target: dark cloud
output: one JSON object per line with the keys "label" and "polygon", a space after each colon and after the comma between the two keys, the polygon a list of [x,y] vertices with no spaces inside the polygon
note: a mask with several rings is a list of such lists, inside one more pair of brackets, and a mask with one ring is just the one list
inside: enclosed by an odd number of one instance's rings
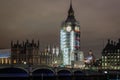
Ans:
{"label": "dark cloud", "polygon": [[[31,39],[40,40],[42,44],[58,44],[59,42],[59,29],[61,25],[62,22],[66,19],[69,6],[69,0],[0,0],[0,48],[10,48],[10,41],[13,40],[20,40]],[[79,22],[80,20],[81,30],[81,48],[85,53],[86,55],[89,50],[91,48],[98,58],[99,57],[103,47],[105,44],[108,38],[110,38],[114,40],[118,40],[120,33],[120,9],[119,11],[120,5],[119,6],[120,0],[73,0],[73,6],[75,13],[76,18]]]}

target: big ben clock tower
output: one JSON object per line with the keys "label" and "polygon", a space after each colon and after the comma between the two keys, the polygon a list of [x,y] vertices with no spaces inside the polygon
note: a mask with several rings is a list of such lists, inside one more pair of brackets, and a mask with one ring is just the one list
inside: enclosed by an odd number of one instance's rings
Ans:
{"label": "big ben clock tower", "polygon": [[74,61],[78,61],[79,57],[78,59],[78,54],[75,52],[80,51],[80,26],[78,20],[77,22],[74,15],[74,11],[72,7],[72,0],[70,3],[70,7],[68,11],[68,15],[66,20],[62,23],[60,30],[60,50],[63,56],[63,65],[71,65],[71,62]]}

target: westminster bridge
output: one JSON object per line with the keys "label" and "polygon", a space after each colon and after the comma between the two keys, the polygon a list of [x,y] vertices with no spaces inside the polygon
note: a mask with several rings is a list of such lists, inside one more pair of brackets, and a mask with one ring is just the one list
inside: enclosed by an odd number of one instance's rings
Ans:
{"label": "westminster bridge", "polygon": [[[54,80],[50,78],[53,78],[54,76],[55,80],[80,80],[80,79],[82,80],[94,80],[92,79],[101,80],[113,80],[118,78],[118,80],[120,80],[120,71],[118,70],[107,70],[91,69],[84,69],[74,68],[58,67],[52,67],[44,65],[22,65],[18,64],[20,65],[16,64],[18,65],[0,65],[0,77],[20,77],[33,78],[37,78],[36,80],[38,79],[39,76],[42,80],[43,76],[45,80],[45,77],[49,77],[50,80]],[[78,77],[79,79],[77,79]],[[48,80],[47,78],[46,80]],[[110,78],[112,79],[109,79]]]}

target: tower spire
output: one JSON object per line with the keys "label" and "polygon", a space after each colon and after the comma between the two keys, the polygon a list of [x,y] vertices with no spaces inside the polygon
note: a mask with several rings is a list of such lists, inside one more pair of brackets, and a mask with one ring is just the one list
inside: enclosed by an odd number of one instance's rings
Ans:
{"label": "tower spire", "polygon": [[72,0],[70,0],[70,5],[72,5]]}
{"label": "tower spire", "polygon": [[68,21],[72,22],[70,21],[75,22],[76,21],[74,15],[74,11],[72,5],[72,0],[70,0],[70,6],[68,12],[68,16],[66,21],[70,22]]}
{"label": "tower spire", "polygon": [[70,0],[70,7],[68,12],[69,16],[74,16],[74,12],[72,6],[72,0]]}

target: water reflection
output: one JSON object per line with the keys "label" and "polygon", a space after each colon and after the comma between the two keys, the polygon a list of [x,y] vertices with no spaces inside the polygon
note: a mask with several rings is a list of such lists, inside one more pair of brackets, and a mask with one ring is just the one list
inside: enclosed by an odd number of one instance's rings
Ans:
{"label": "water reflection", "polygon": [[28,73],[24,70],[17,68],[3,68],[5,69],[0,69],[0,80],[5,80],[3,79],[8,80],[120,80],[120,74],[114,73],[116,74],[109,74],[107,73],[103,74],[101,73],[97,74],[97,72],[87,71],[86,72],[80,71],[74,71],[74,73],[70,72],[72,71],[66,70],[59,70],[56,74],[53,70],[49,69],[42,69],[44,68],[40,69],[37,69],[32,72],[32,76],[28,75]]}
{"label": "water reflection", "polygon": [[0,80],[5,80],[3,79],[8,80],[120,80],[120,79],[119,75],[95,75],[91,76],[89,75],[85,75],[77,76],[79,75],[71,76],[73,75],[69,76],[66,75],[62,76],[64,75],[60,76],[48,76],[40,75],[42,76],[32,77],[34,76],[28,77],[2,77],[2,79]]}

